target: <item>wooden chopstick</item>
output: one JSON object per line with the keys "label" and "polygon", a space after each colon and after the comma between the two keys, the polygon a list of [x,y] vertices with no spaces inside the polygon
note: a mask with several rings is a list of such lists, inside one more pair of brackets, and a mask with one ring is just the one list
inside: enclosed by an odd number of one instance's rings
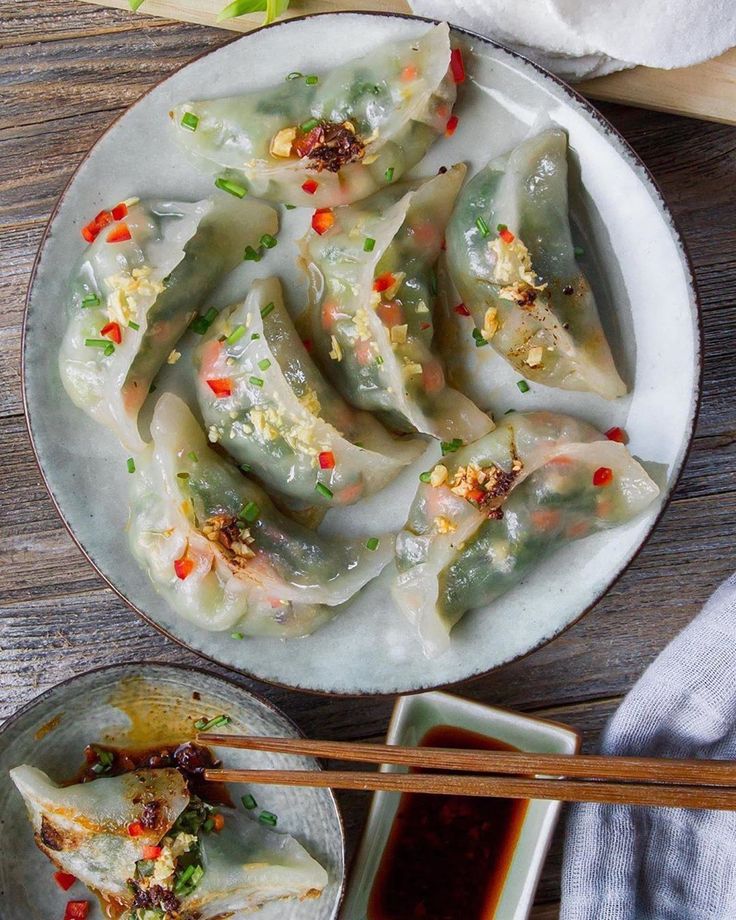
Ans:
{"label": "wooden chopstick", "polygon": [[544,779],[529,779],[509,777],[378,772],[366,772],[211,769],[205,771],[205,779],[211,781],[292,786],[323,787],[369,791],[412,792],[418,793],[556,800],[570,802],[582,802],[727,810],[736,810],[736,789],[689,786]]}
{"label": "wooden chopstick", "polygon": [[329,759],[479,773],[578,777],[583,779],[700,786],[736,787],[736,762],[728,761],[691,759],[683,760],[640,757],[612,757],[593,755],[563,755],[521,752],[431,748],[302,739],[231,735],[210,732],[198,734],[197,740],[204,744],[243,749],[298,755],[307,755]]}

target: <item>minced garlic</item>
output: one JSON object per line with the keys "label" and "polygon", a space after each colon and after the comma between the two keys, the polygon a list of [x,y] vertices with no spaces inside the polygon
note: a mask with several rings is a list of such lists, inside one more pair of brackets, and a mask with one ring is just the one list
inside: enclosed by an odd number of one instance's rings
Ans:
{"label": "minced garlic", "polygon": [[449,534],[454,533],[457,529],[457,525],[448,518],[444,516],[439,516],[434,519],[434,526],[438,534]]}
{"label": "minced garlic", "polygon": [[220,435],[219,431],[215,425],[211,425],[208,430],[208,439],[211,443],[215,443],[219,441]]}
{"label": "minced garlic", "polygon": [[490,341],[499,329],[498,309],[494,307],[489,307],[486,311],[484,318],[484,324],[481,333],[482,336],[485,341]]}
{"label": "minced garlic", "polygon": [[279,130],[271,140],[270,151],[271,155],[280,158],[288,158],[291,156],[292,146],[296,137],[297,131],[296,127],[290,127]]}
{"label": "minced garlic", "polygon": [[110,289],[106,299],[106,313],[109,319],[122,325],[127,325],[130,320],[136,321],[139,317],[142,299],[153,299],[164,290],[163,282],[150,280],[151,267],[145,265],[128,271],[124,271],[110,276],[105,279],[105,285]]}
{"label": "minced garlic", "polygon": [[530,349],[524,363],[531,367],[537,367],[542,364],[543,356],[543,346],[536,346],[531,348]]}
{"label": "minced garlic", "polygon": [[332,359],[339,362],[342,361],[343,353],[340,345],[336,338],[333,334],[331,337],[331,349],[329,355]]}
{"label": "minced garlic", "polygon": [[404,324],[400,325],[391,326],[390,333],[390,339],[393,344],[398,345],[406,344],[408,333],[408,325]]}
{"label": "minced garlic", "polygon": [[181,357],[181,353],[174,348],[170,353],[167,358],[167,362],[169,365],[173,365],[177,363]]}
{"label": "minced garlic", "polygon": [[437,464],[430,473],[430,485],[434,487],[438,487],[444,484],[448,479],[448,470],[446,466],[442,464]]}

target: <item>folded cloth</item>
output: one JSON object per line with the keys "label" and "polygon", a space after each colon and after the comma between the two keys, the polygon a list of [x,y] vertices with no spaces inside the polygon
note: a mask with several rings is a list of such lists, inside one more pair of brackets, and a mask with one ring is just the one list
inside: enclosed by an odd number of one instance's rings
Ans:
{"label": "folded cloth", "polygon": [[[568,818],[563,867],[561,919],[566,920],[731,920],[736,917],[736,813],[668,808],[643,808],[586,804],[573,807]],[[736,751],[736,574],[719,588],[700,613],[652,663],[621,704],[604,733],[600,753],[611,755],[643,755],[682,758],[735,759]]]}

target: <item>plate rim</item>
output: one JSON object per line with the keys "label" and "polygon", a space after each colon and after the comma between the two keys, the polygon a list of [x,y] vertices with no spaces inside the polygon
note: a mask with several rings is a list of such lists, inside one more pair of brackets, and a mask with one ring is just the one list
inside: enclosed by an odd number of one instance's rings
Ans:
{"label": "plate rim", "polygon": [[[245,33],[237,33],[217,47],[205,49],[154,84],[121,111],[100,133],[79,162],[58,196],[48,217],[33,263],[26,292],[20,345],[21,351],[20,371],[23,414],[35,463],[49,497],[66,530],[93,570],[127,607],[161,635],[213,665],[224,668],[233,673],[272,686],[318,696],[345,698],[382,698],[452,688],[481,679],[540,650],[578,624],[611,590],[639,557],[670,505],[692,451],[703,395],[704,359],[703,349],[704,335],[702,308],[693,262],[686,242],[661,189],[650,170],[629,142],[599,110],[570,84],[514,49],[472,30],[455,25],[451,21],[382,10],[337,10],[305,14],[259,26]],[[685,433],[684,448],[673,469],[673,475],[662,495],[661,507],[630,557],[579,614],[559,629],[545,636],[530,648],[495,665],[457,679],[432,683],[409,689],[373,691],[359,690],[329,690],[285,682],[257,675],[251,671],[220,660],[177,636],[130,600],[99,568],[67,520],[47,479],[36,445],[31,422],[26,384],[27,367],[26,363],[28,312],[41,258],[47,244],[52,224],[66,195],[77,176],[100,142],[130,110],[181,70],[231,44],[266,30],[317,18],[354,16],[419,21],[433,26],[446,21],[451,30],[504,52],[530,66],[544,78],[552,81],[575,104],[620,144],[631,165],[640,170],[650,193],[666,220],[686,271],[694,336],[693,354],[696,376]],[[113,666],[101,665],[91,671]]]}
{"label": "plate rim", "polygon": [[[47,688],[23,704],[0,724],[0,742],[4,739],[6,732],[16,726],[38,706],[52,697],[58,690],[66,688],[83,678],[103,673],[134,668],[143,672],[146,668],[173,670],[181,673],[182,678],[192,672],[203,675],[209,679],[214,678],[227,684],[250,697],[287,723],[294,731],[296,737],[308,740],[308,736],[297,723],[274,702],[257,692],[243,686],[229,675],[223,675],[198,664],[191,665],[178,662],[170,662],[156,658],[137,661],[130,660],[100,665],[73,674]],[[346,827],[341,808],[333,789],[327,788],[337,821],[342,854],[342,875],[339,885],[332,915],[335,920],[340,917],[346,894],[349,871],[346,847]],[[315,758],[319,772],[325,769],[319,758]]]}

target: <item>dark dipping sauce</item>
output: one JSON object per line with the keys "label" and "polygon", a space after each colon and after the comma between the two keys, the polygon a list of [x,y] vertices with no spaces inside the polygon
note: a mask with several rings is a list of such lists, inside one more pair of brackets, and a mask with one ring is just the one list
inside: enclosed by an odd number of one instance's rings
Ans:
{"label": "dark dipping sauce", "polygon": [[[528,806],[528,800],[409,793],[402,795],[369,899],[367,920],[492,920],[503,886]],[[518,749],[496,739],[448,725],[431,728],[420,741],[419,746],[513,751]]]}

